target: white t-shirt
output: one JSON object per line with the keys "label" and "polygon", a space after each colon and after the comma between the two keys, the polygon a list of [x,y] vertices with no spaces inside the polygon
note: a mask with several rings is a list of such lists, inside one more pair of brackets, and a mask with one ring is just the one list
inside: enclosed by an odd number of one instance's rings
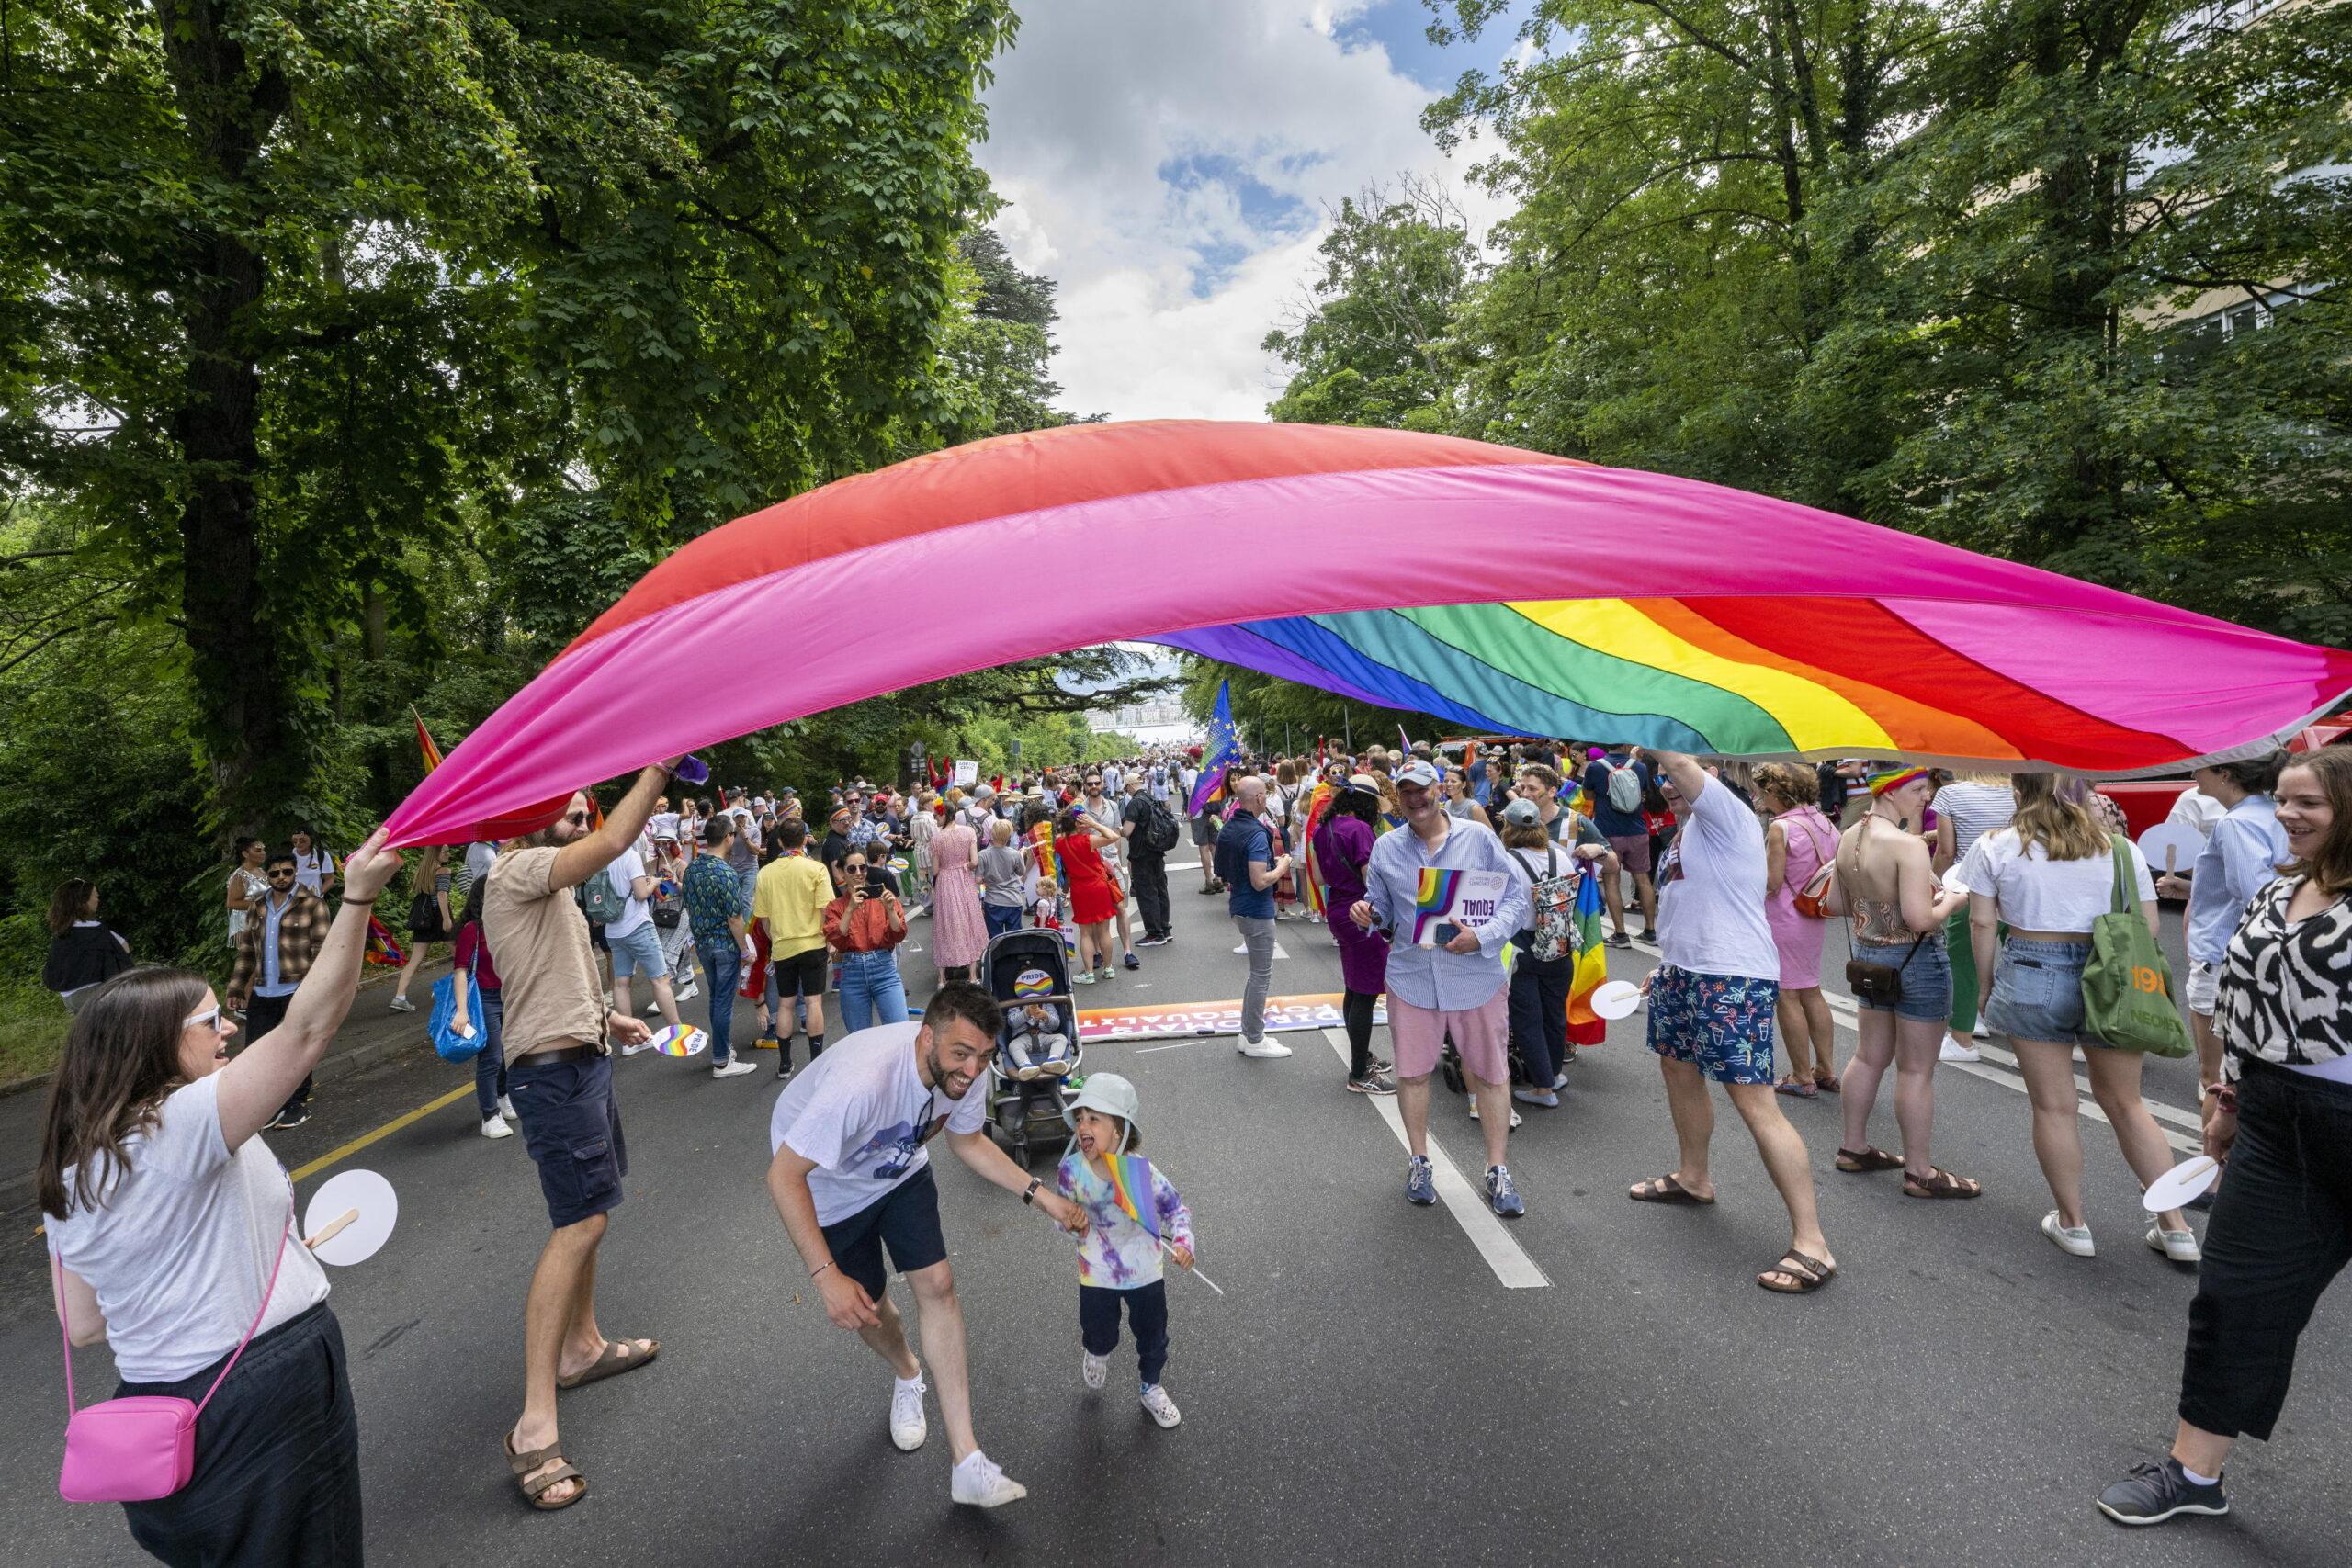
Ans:
{"label": "white t-shirt", "polygon": [[919,1075],[916,1041],[921,1022],[876,1025],[838,1041],[794,1077],[778,1098],[771,1118],[771,1155],[786,1145],[817,1164],[808,1177],[820,1224],[831,1225],[868,1207],[924,1168],[929,1160],[925,1143],[943,1128],[956,1134],[977,1133],[986,1125],[988,1108],[985,1082],[977,1081],[959,1101],[923,1085]]}
{"label": "white t-shirt", "polygon": [[1659,944],[1664,962],[1688,973],[1777,980],[1781,972],[1779,954],[1765,913],[1766,850],[1762,826],[1752,811],[1719,782],[1711,778],[1689,808],[1658,871]]}
{"label": "white t-shirt", "polygon": [[315,895],[324,897],[326,881],[334,872],[334,862],[331,854],[314,842],[312,850],[307,854],[294,851],[295,878],[297,885],[307,888]]}
{"label": "white t-shirt", "polygon": [[[130,1170],[118,1174],[99,1210],[73,1204],[67,1217],[47,1227],[65,1266],[94,1288],[107,1325],[107,1338],[123,1381],[161,1383],[190,1377],[232,1351],[255,1318],[293,1201],[284,1168],[257,1134],[232,1154],[224,1144],[218,1111],[219,1076],[214,1073],[166,1096],[155,1125],[125,1140]],[[329,1290],[321,1266],[298,1235],[288,1241],[276,1286],[255,1334],[266,1333],[326,1298]],[[68,1171],[66,1186],[70,1204],[76,1186]]]}
{"label": "white t-shirt", "polygon": [[2167,823],[2191,826],[2200,833],[2210,835],[2214,826],[2227,814],[2228,808],[2199,788],[2191,787],[2177,797],[2168,815]]}
{"label": "white t-shirt", "polygon": [[[2040,842],[2023,852],[2017,829],[2007,827],[1982,837],[1961,864],[1959,877],[1973,892],[1995,895],[2004,922],[2028,931],[2088,934],[2096,918],[2112,911],[2115,869],[2111,852],[2072,861],[2052,861]],[[2130,846],[2138,901],[2154,901],[2156,893],[2146,863],[2136,846]]]}
{"label": "white t-shirt", "polygon": [[633,888],[635,879],[648,874],[643,858],[636,848],[624,851],[606,869],[605,875],[615,890],[626,902],[625,913],[606,925],[607,942],[627,937],[651,919],[649,901],[635,896]]}

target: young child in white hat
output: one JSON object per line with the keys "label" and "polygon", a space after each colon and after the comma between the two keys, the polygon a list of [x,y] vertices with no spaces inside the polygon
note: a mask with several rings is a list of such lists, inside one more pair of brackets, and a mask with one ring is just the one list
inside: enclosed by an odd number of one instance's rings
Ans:
{"label": "young child in white hat", "polygon": [[1192,1215],[1172,1184],[1139,1155],[1138,1096],[1132,1083],[1117,1074],[1089,1074],[1064,1115],[1076,1134],[1056,1174],[1057,1191],[1084,1207],[1090,1224],[1078,1242],[1082,1379],[1089,1389],[1101,1389],[1105,1383],[1108,1356],[1118,1345],[1122,1308],[1138,1348],[1141,1406],[1162,1428],[1176,1427],[1182,1416],[1159,1381],[1169,1353],[1162,1252],[1188,1269],[1193,1266]]}

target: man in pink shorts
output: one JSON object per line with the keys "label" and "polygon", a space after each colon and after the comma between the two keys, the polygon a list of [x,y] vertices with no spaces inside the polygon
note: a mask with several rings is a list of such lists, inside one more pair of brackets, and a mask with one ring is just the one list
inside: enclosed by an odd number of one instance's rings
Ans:
{"label": "man in pink shorts", "polygon": [[[1361,929],[1385,931],[1393,943],[1386,969],[1387,1009],[1402,1111],[1410,1153],[1405,1195],[1416,1205],[1434,1204],[1437,1196],[1426,1144],[1430,1077],[1450,1032],[1476,1100],[1488,1157],[1484,1190],[1496,1214],[1515,1219],[1526,1212],[1505,1161],[1510,1114],[1508,1055],[1508,981],[1499,951],[1529,918],[1528,894],[1495,833],[1475,821],[1449,817],[1431,764],[1415,759],[1393,775],[1410,830],[1390,832],[1375,840],[1366,870],[1366,897],[1351,908],[1350,916]],[[1498,874],[1494,907],[1475,921],[1465,909],[1457,922],[1416,919],[1423,871]],[[1427,924],[1430,946],[1416,942],[1416,927]]]}

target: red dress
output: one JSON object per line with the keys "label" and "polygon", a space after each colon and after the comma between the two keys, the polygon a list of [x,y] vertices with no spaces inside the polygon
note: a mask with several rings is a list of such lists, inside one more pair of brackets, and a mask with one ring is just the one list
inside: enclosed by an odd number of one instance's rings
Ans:
{"label": "red dress", "polygon": [[1081,926],[1094,925],[1116,919],[1120,903],[1113,889],[1111,875],[1090,835],[1082,832],[1057,838],[1055,845],[1075,922]]}

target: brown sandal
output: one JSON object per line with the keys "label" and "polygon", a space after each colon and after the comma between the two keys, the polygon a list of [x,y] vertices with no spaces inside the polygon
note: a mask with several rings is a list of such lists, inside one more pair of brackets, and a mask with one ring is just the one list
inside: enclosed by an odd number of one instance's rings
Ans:
{"label": "brown sandal", "polygon": [[1901,1156],[1873,1146],[1867,1146],[1860,1150],[1838,1149],[1836,1156],[1836,1169],[1849,1173],[1873,1173],[1904,1168],[1905,1162]]}
{"label": "brown sandal", "polygon": [[596,1360],[577,1373],[556,1379],[559,1390],[571,1390],[632,1371],[655,1359],[660,1352],[660,1341],[651,1339],[633,1340],[606,1340]]}
{"label": "brown sandal", "polygon": [[1925,1178],[1912,1176],[1906,1170],[1903,1190],[1906,1196],[1923,1199],[1972,1199],[1981,1196],[1984,1190],[1981,1184],[1970,1179],[1961,1178],[1933,1167]]}
{"label": "brown sandal", "polygon": [[[520,1454],[514,1450],[511,1432],[503,1437],[502,1443],[521,1492],[534,1508],[540,1511],[558,1511],[584,1499],[589,1484],[583,1474],[561,1457],[560,1442]],[[579,1482],[578,1488],[567,1498],[549,1503],[543,1495],[567,1480]],[[534,1476],[530,1473],[552,1460],[557,1461],[557,1469],[544,1475]]]}
{"label": "brown sandal", "polygon": [[1834,1095],[1839,1093],[1841,1087],[1840,1080],[1836,1075],[1828,1073],[1818,1073],[1814,1076],[1814,1084],[1821,1092]]}
{"label": "brown sandal", "polygon": [[1705,1206],[1713,1204],[1716,1201],[1713,1196],[1702,1197],[1692,1192],[1679,1183],[1671,1173],[1639,1184],[1630,1190],[1628,1195],[1634,1201],[1648,1202]]}
{"label": "brown sandal", "polygon": [[[1758,1286],[1779,1293],[1811,1293],[1823,1286],[1838,1272],[1836,1264],[1827,1264],[1791,1248],[1776,1265],[1758,1277]],[[1778,1284],[1771,1282],[1777,1275],[1798,1282],[1791,1284]]]}

